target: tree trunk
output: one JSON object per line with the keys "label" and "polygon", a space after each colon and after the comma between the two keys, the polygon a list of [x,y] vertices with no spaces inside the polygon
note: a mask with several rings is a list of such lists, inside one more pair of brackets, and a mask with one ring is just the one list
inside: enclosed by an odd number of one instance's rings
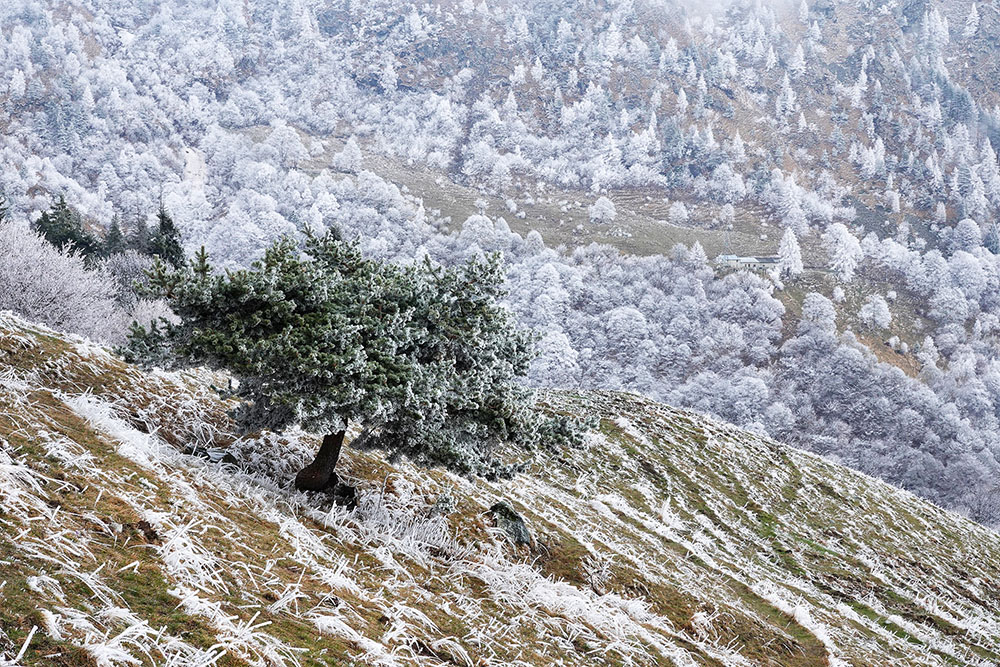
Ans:
{"label": "tree trunk", "polygon": [[296,475],[295,484],[297,489],[305,491],[319,491],[336,486],[339,478],[334,471],[340,455],[346,432],[342,431],[337,433],[327,434],[324,438],[322,444],[313,462],[305,467]]}

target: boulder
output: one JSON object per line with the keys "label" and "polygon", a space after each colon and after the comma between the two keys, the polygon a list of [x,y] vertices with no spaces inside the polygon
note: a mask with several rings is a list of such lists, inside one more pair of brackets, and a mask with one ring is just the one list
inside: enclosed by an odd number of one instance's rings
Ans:
{"label": "boulder", "polygon": [[505,501],[498,501],[489,510],[495,524],[499,528],[505,533],[514,545],[531,545],[532,541],[531,534],[523,517],[516,512],[510,504]]}

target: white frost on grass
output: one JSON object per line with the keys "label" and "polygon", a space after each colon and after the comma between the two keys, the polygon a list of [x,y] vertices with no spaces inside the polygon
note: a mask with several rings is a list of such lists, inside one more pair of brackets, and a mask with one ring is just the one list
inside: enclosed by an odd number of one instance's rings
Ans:
{"label": "white frost on grass", "polygon": [[803,600],[792,604],[784,596],[776,583],[769,581],[763,581],[751,586],[751,590],[779,610],[793,617],[796,622],[816,638],[826,649],[831,667],[846,667],[847,663],[838,657],[839,652],[826,627],[812,618],[809,607]]}
{"label": "white frost on grass", "polygon": [[[746,585],[792,617],[826,647],[832,665],[849,656],[877,663],[882,650],[901,651],[927,665],[952,661],[984,665],[969,645],[997,646],[998,616],[978,601],[990,598],[997,559],[987,547],[975,561],[961,561],[971,574],[958,585],[952,572],[956,557],[921,548],[919,569],[902,560],[899,536],[944,526],[972,544],[998,545],[990,534],[879,483],[715,422],[635,398],[598,395],[590,411],[611,418],[621,433],[588,435],[590,447],[571,452],[539,474],[508,483],[462,480],[400,463],[386,479],[370,479],[365,466],[385,464],[367,455],[345,451],[344,476],[359,475],[359,507],[353,512],[290,488],[295,469],[308,457],[315,442],[301,433],[238,439],[228,450],[241,462],[236,466],[185,455],[164,440],[217,448],[225,419],[210,420],[213,399],[188,376],[121,371],[140,389],[97,396],[66,386],[77,368],[99,374],[110,360],[104,352],[76,345],[74,354],[47,362],[44,381],[60,380],[55,396],[91,424],[126,462],[119,470],[25,415],[52,409],[24,398],[44,386],[35,372],[0,373],[0,410],[22,439],[46,432],[33,459],[0,438],[0,538],[16,537],[17,559],[38,565],[30,585],[37,597],[41,631],[85,648],[102,664],[206,665],[227,650],[254,665],[295,665],[305,660],[302,650],[285,644],[271,624],[296,621],[349,644],[349,659],[371,665],[434,664],[431,654],[447,655],[458,664],[692,663],[706,656],[726,665],[751,665],[740,642],[726,634],[729,616],[762,620],[779,636],[783,630],[733,591],[731,581]],[[180,609],[211,626],[218,642],[208,651],[194,648],[142,619],[108,583],[114,572],[102,565],[98,543],[141,549],[157,558]],[[936,625],[898,614],[898,604],[858,598],[877,614],[925,643],[917,648],[842,602],[849,581],[836,596],[788,569],[788,557],[808,571],[808,547],[878,588],[884,588],[967,634],[946,637]],[[522,509],[540,546],[532,553],[510,551],[482,512],[501,496]],[[688,620],[661,617],[640,586],[666,587],[703,604]],[[142,536],[100,516],[100,497],[112,496],[148,522],[159,536],[143,545]],[[574,552],[559,567],[576,567],[585,584],[547,577],[545,559],[565,540],[574,541]],[[49,502],[60,489],[74,493],[99,488],[94,508],[67,512]],[[818,488],[826,484],[858,511],[815,526],[834,501]],[[459,499],[461,535],[452,519],[437,514],[434,500],[443,492]],[[87,608],[72,609],[71,590],[88,589]],[[452,636],[449,618],[460,619],[465,636]],[[249,521],[268,533],[260,542],[246,527]],[[0,659],[10,660],[19,648],[7,641]],[[136,560],[119,571],[149,565]]]}
{"label": "white frost on grass", "polygon": [[378,667],[394,667],[400,664],[396,659],[383,645],[368,638],[358,632],[348,625],[340,616],[327,613],[312,613],[308,618],[321,633],[345,639],[363,652],[360,658],[364,663]]}

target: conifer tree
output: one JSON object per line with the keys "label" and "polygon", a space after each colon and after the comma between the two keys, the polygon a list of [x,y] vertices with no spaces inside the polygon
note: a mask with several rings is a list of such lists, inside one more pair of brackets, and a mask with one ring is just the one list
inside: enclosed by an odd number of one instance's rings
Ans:
{"label": "conifer tree", "polygon": [[846,226],[841,223],[834,223],[828,227],[822,238],[830,257],[830,268],[842,282],[848,283],[852,281],[857,267],[863,256],[863,252],[859,242]]}
{"label": "conifer tree", "polygon": [[393,459],[403,456],[427,466],[440,465],[459,473],[500,477],[513,474],[520,467],[499,461],[495,454],[506,446],[564,441],[571,432],[565,421],[543,419],[529,407],[531,394],[516,381],[526,373],[531,356],[531,335],[514,328],[509,312],[498,303],[504,278],[499,257],[475,259],[460,268],[440,268],[429,263],[401,266],[365,258],[356,243],[343,242],[335,232],[308,236],[303,252],[288,238],[274,244],[250,269],[214,274],[203,249],[185,268],[172,272],[159,260],[149,275],[153,294],[167,300],[181,320],[178,325],[163,321],[148,330],[134,324],[125,352],[128,359],[170,366],[201,365],[228,370],[239,383],[232,395],[241,400],[232,414],[242,431],[284,430],[295,424],[326,436],[314,461],[298,473],[295,486],[303,490],[321,490],[337,484],[336,467],[349,422],[362,426],[351,446],[384,449]]}
{"label": "conifer tree", "polygon": [[134,228],[127,241],[127,247],[142,254],[150,255],[150,243],[151,239],[149,229],[145,217],[139,214],[136,218]]}
{"label": "conifer tree", "polygon": [[779,265],[782,275],[787,276],[796,276],[801,274],[804,268],[802,260],[800,247],[795,234],[792,228],[787,228],[780,243],[779,250]]}
{"label": "conifer tree", "polygon": [[100,245],[97,239],[83,228],[83,224],[81,216],[70,208],[66,202],[64,196],[60,196],[49,211],[43,212],[39,218],[32,223],[32,229],[38,232],[51,244],[61,249],[69,249],[74,250],[85,256],[100,250]]}
{"label": "conifer tree", "polygon": [[104,256],[110,256],[124,252],[126,248],[126,240],[121,228],[119,214],[114,214],[111,224],[103,242],[102,252]]}
{"label": "conifer tree", "polygon": [[963,37],[968,38],[974,37],[978,31],[980,23],[980,16],[975,2],[973,3],[968,14],[963,31]]}
{"label": "conifer tree", "polygon": [[162,203],[157,213],[157,228],[149,241],[149,254],[160,257],[163,261],[175,268],[180,268],[184,262],[184,252],[181,244],[179,231]]}
{"label": "conifer tree", "polygon": [[990,224],[990,226],[986,235],[983,240],[983,244],[992,254],[996,255],[1000,254],[1000,229],[996,223]]}

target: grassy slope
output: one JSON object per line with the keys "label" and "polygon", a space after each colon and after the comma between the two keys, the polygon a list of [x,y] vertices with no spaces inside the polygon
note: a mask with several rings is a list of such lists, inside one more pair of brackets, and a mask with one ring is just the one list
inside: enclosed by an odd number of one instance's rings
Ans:
{"label": "grassy slope", "polygon": [[[308,436],[235,440],[220,403],[204,387],[209,377],[143,375],[100,351],[0,314],[0,664],[16,655],[35,626],[22,665],[157,664],[420,664],[433,665],[744,664],[993,664],[1000,658],[1000,536],[862,475],[696,415],[618,393],[552,394],[544,398],[552,409],[597,415],[602,420],[587,449],[539,461],[532,474],[500,486],[387,463],[377,456],[349,452],[344,471],[361,489],[360,507],[352,512],[290,490],[291,476],[316,442]],[[524,514],[536,544],[515,550],[493,529],[485,509],[502,496]],[[241,464],[234,466],[180,453],[192,444],[228,450]],[[434,512],[446,493],[455,503],[451,513]]]}

